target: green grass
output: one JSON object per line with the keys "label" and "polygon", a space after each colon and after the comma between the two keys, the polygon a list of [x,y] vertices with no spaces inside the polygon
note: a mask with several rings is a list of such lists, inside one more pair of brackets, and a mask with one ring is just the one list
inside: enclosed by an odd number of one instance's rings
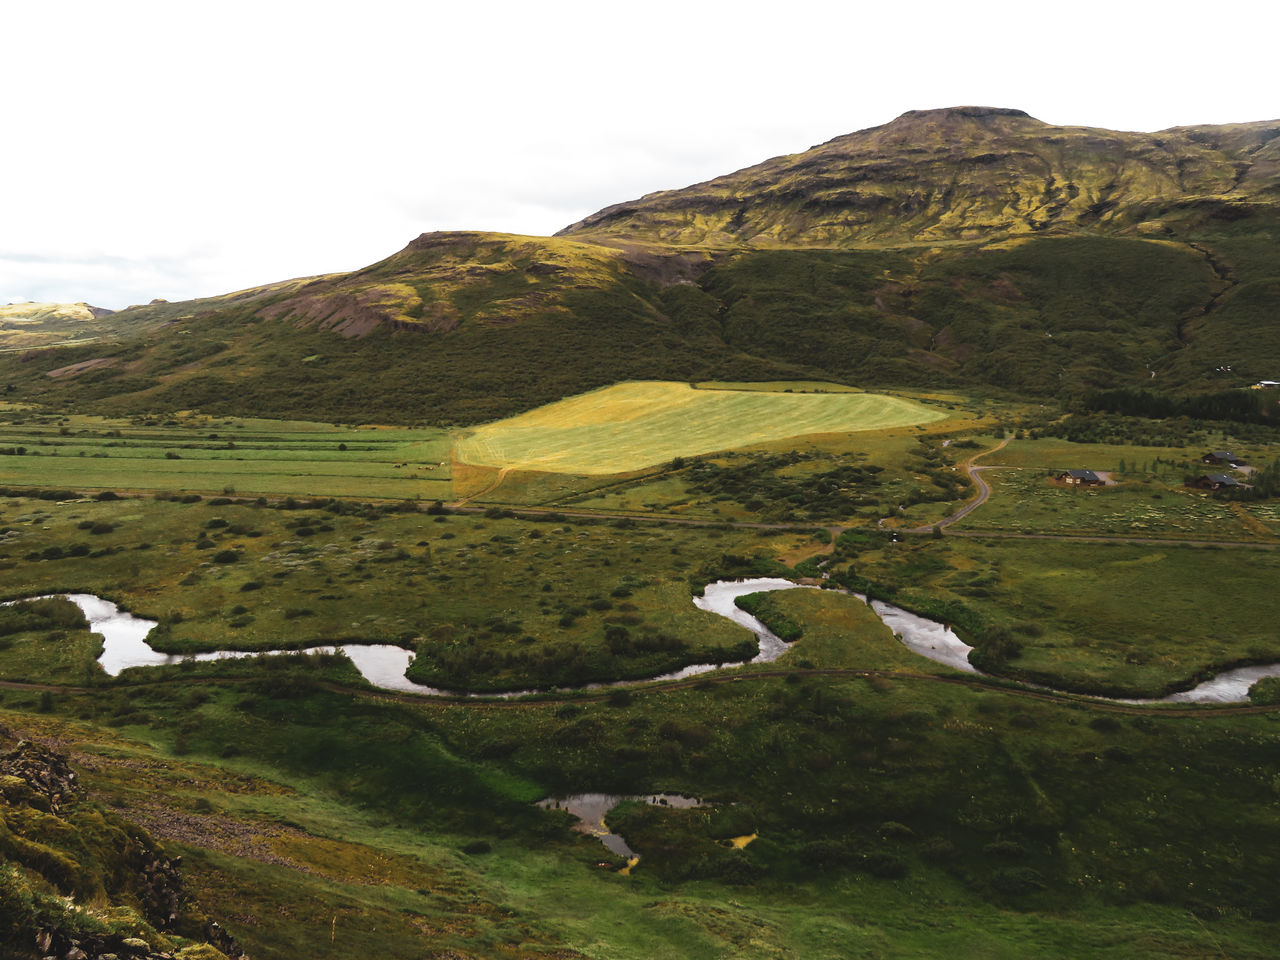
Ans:
{"label": "green grass", "polygon": [[[657,475],[625,480],[559,501],[567,508],[665,514],[706,520],[838,524],[873,526],[882,518],[893,517],[892,523],[912,526],[931,523],[957,509],[967,490],[955,464],[970,451],[942,448],[940,438],[926,428],[913,427],[839,435],[813,436],[759,445],[732,453],[707,457]],[[952,420],[936,421],[935,428],[954,425]],[[500,497],[504,488],[499,486],[491,496]],[[972,422],[959,421],[958,426],[972,426]]]}
{"label": "green grass", "polygon": [[[2,710],[4,726],[75,746],[84,760],[87,797],[154,826],[171,851],[181,852],[192,917],[219,919],[255,956],[324,958],[421,956],[422,947],[484,957],[575,955],[621,960],[688,956],[941,957],[969,954],[1129,960],[1220,952],[1246,960],[1271,955],[1270,924],[1231,913],[1211,916],[1234,860],[1189,841],[1143,853],[1151,791],[1180,800],[1241,755],[1267,722],[1161,721],[1093,728],[1079,710],[903,685],[788,685],[776,682],[644,698],[627,710],[588,704],[580,717],[558,717],[557,709],[371,708],[325,696],[315,706],[265,698],[237,707],[244,691],[182,689],[146,692],[141,701],[152,723],[112,731],[97,721]],[[441,781],[423,783],[437,812],[391,815],[398,790],[375,794],[374,765],[351,762],[369,719],[399,745],[413,728],[440,727],[453,737],[457,777],[494,764],[464,759],[494,737],[521,735],[526,753],[501,763],[521,768],[557,754],[581,778],[629,739],[679,745],[701,739],[699,767],[665,776],[668,784],[740,778],[709,810],[617,818],[644,859],[628,879],[593,867],[603,847],[570,833],[555,815],[489,801],[489,829],[441,826],[438,815],[460,803]],[[871,820],[842,827],[856,845],[816,868],[805,857],[836,840],[830,799],[817,800],[866,763],[865,772],[834,794]],[[1262,807],[1237,828],[1226,813],[1206,815],[1196,834],[1202,845],[1218,846],[1245,827],[1266,838],[1275,830]],[[680,851],[748,863],[764,873],[748,882],[677,876],[696,862]],[[333,763],[267,759],[316,724],[333,739]],[[956,749],[984,775],[943,804],[935,760]],[[1052,886],[1011,901],[988,891],[983,882],[1020,862]],[[862,851],[889,849],[910,866],[904,879],[879,879],[858,868]],[[714,841],[731,819],[747,817],[761,838],[741,854],[727,854]],[[865,701],[855,728],[817,722],[812,709],[847,710],[854,694]],[[965,870],[920,856],[949,837],[966,853]],[[1097,779],[1079,773],[1102,762],[1111,790],[1101,804],[1079,804]],[[604,721],[593,746],[556,746],[586,719]],[[1057,858],[1027,832],[1059,829],[1070,858]],[[846,742],[850,758],[825,767],[805,767],[817,753]],[[1258,794],[1257,776],[1230,777],[1228,790],[1242,799]],[[1035,800],[1030,783],[1077,812],[1070,818]],[[461,847],[477,836],[489,838],[491,854],[462,855]],[[173,731],[197,726],[181,756],[172,755]],[[791,714],[753,721],[769,705],[791,703]],[[769,730],[791,749],[765,759]],[[776,811],[761,801],[789,776]],[[1239,860],[1244,877],[1260,877],[1265,864]],[[882,839],[886,819],[909,831]],[[901,805],[900,789],[929,799]],[[402,759],[417,763],[422,749],[414,744]],[[1061,754],[1040,758],[1047,740]],[[156,796],[171,813],[157,818]],[[921,819],[937,802],[937,820]],[[1164,893],[1150,885],[1158,869]],[[1182,892],[1192,876],[1198,893]]]}
{"label": "green grass", "polygon": [[8,407],[0,410],[0,449],[25,449],[24,456],[7,455],[0,459],[4,484],[85,489],[194,491],[217,494],[227,490],[243,495],[352,496],[382,499],[451,499],[451,437],[442,430],[339,427],[319,423],[186,417],[167,420],[114,420],[84,416],[50,417]]}
{"label": "green grass", "polygon": [[956,530],[993,530],[1058,534],[1240,541],[1263,540],[1228,503],[1214,498],[1206,492],[1187,489],[1182,483],[1182,473],[1176,470],[1173,475],[1129,474],[1119,485],[1099,488],[1073,488],[1058,484],[1042,470],[1010,468],[987,471],[982,474],[992,490],[991,500],[957,524]]}
{"label": "green grass", "polygon": [[800,667],[819,669],[900,670],[923,673],[945,672],[949,669],[914,654],[899,641],[863,600],[840,592],[814,589],[795,589],[762,594],[768,601],[763,612],[751,610],[777,633],[777,623],[791,622],[804,631],[775,665],[759,665],[759,669],[795,668]]}
{"label": "green grass", "polygon": [[[276,509],[245,501],[216,504],[137,499],[56,503],[12,498],[0,501],[5,597],[16,598],[60,591],[96,592],[161,623],[151,642],[159,649],[179,653],[224,649],[260,650],[344,642],[398,644],[419,652],[410,676],[442,687],[483,689],[555,685],[659,674],[691,662],[744,659],[740,645],[755,646],[747,631],[692,606],[688,581],[734,557],[773,557],[805,539],[804,533],[771,538],[756,532],[528,521],[465,515],[443,517],[359,507],[324,509]],[[25,641],[0,657],[11,678],[35,679],[56,668],[79,682],[97,652],[87,638],[35,672]]]}
{"label": "green grass", "polygon": [[[29,714],[5,691],[0,717],[6,728],[75,746],[84,767],[87,798],[147,824],[184,859],[184,878],[201,911],[225,924],[257,957],[286,957],[304,940],[317,958],[421,956],[422,946],[495,958],[575,952],[602,958],[747,956],[883,957],[1023,956],[1030,945],[1043,957],[1131,960],[1181,955],[1270,956],[1276,832],[1271,718],[1132,716],[919,680],[745,679],[741,682],[636,696],[632,704],[383,705],[315,689],[285,692],[267,683],[203,685],[187,682],[58,699],[53,714]],[[633,792],[674,790],[701,796],[710,806],[685,812],[636,807],[610,817],[643,859],[630,878],[593,866],[605,856],[596,840],[569,833],[566,818],[532,808],[535,797],[592,789]],[[835,618],[808,631],[795,649],[859,618],[847,598],[793,590],[778,601]],[[885,638],[866,636],[845,662],[893,669]],[[760,836],[742,852],[728,850],[717,841],[746,826]],[[493,852],[464,855],[462,846],[485,837]]]}
{"label": "green grass", "polygon": [[1272,580],[1280,571],[1280,554],[1271,551],[1140,545],[949,537],[943,540],[891,545],[858,554],[852,569],[894,595],[907,608],[943,601],[958,601],[972,619],[952,618],[970,631],[969,640],[981,649],[993,632],[1012,635],[1022,653],[990,669],[999,674],[1026,678],[1060,689],[1091,691],[1114,696],[1160,696],[1239,663],[1280,661],[1280,646],[1271,627]]}
{"label": "green grass", "polygon": [[812,434],[861,431],[927,423],[945,418],[942,413],[899,398],[864,394],[815,394],[693,389],[686,384],[644,382],[620,384],[534,410],[515,418],[479,427],[457,442],[457,458],[475,464],[585,474],[623,473],[669,460]]}

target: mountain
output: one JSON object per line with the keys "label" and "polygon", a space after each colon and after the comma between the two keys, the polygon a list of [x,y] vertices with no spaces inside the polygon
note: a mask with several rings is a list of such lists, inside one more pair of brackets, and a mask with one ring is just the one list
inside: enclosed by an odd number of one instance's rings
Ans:
{"label": "mountain", "polygon": [[10,397],[119,413],[182,409],[351,421],[475,423],[619,380],[820,378],[863,385],[953,389],[1072,401],[1096,391],[1140,388],[1178,394],[1230,389],[1280,374],[1280,121],[1135,133],[1047,125],[1017,110],[961,107],[919,112],[703,183],[607,208],[548,238],[469,232],[423,234],[391,257],[355,272],[294,280],[204,300],[130,308],[101,321],[109,326],[87,343],[0,356],[0,381]]}
{"label": "mountain", "polygon": [[608,207],[562,230],[559,236],[642,239],[682,245],[743,246],[833,246],[991,239],[996,236],[1133,231],[1161,235],[1191,224],[1228,222],[1261,210],[1274,215],[1280,202],[1280,121],[1222,126],[1181,127],[1150,134],[1047,125],[1019,110],[976,107],[907,112],[891,123],[839,137],[799,154],[776,158],[706,182]]}
{"label": "mountain", "polygon": [[97,322],[111,316],[114,311],[81,303],[51,303],[25,302],[0,306],[0,350],[26,349],[94,339],[99,335],[102,325]]}
{"label": "mountain", "polygon": [[47,320],[84,321],[104,318],[115,312],[109,309],[97,307],[81,302],[68,304],[60,303],[42,303],[29,301],[22,303],[12,303],[6,306],[0,306],[0,320],[9,321],[43,321]]}

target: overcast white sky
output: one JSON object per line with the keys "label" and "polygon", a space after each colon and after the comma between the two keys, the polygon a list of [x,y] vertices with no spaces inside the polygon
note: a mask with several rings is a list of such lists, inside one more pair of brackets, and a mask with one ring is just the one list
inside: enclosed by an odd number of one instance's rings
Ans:
{"label": "overcast white sky", "polygon": [[785,2],[451,2],[72,2],[0,0],[0,301],[84,301],[104,306],[211,295],[295,276],[354,269],[387,256],[423,231],[471,228],[546,235],[605,205],[707,178],[889,120],[908,109],[970,104],[1018,107],[1045,121],[1133,130],[1280,118],[1274,48],[1280,14],[1273,0],[1211,5],[1144,2]]}

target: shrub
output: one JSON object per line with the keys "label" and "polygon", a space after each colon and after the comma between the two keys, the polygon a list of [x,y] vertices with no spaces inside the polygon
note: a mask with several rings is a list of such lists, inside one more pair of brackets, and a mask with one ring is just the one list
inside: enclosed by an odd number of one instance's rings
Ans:
{"label": "shrub", "polygon": [[1268,677],[1259,680],[1249,688],[1248,696],[1251,702],[1260,705],[1275,705],[1280,704],[1280,677]]}
{"label": "shrub", "polygon": [[633,701],[634,697],[631,691],[625,688],[616,688],[611,690],[607,698],[607,702],[610,706],[617,707],[625,707],[630,705]]}
{"label": "shrub", "polygon": [[908,874],[908,866],[906,862],[891,853],[880,851],[875,851],[864,856],[862,860],[862,867],[869,874],[880,879],[902,879]]}
{"label": "shrub", "polygon": [[217,552],[212,558],[215,563],[224,564],[236,563],[240,558],[240,554],[237,551],[228,549]]}

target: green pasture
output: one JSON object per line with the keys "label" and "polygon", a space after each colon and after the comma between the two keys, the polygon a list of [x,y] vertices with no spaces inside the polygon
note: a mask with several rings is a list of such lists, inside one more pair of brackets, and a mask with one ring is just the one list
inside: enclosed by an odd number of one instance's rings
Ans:
{"label": "green pasture", "polygon": [[161,490],[262,495],[335,496],[386,499],[452,499],[451,441],[446,431],[431,429],[341,427],[315,423],[187,417],[165,420],[110,420],[96,417],[35,415],[11,409],[0,410],[0,451],[15,451],[0,455],[0,485],[33,486],[76,489]]}
{"label": "green pasture", "polygon": [[[892,517],[894,525],[927,525],[953,512],[968,495],[968,485],[940,487],[935,484],[937,471],[961,478],[957,464],[977,449],[942,447],[939,437],[920,427],[913,427],[776,441],[702,459],[710,466],[735,472],[738,478],[716,493],[697,481],[702,465],[689,464],[654,475],[617,481],[558,501],[566,507],[627,513],[656,513],[719,521],[837,523],[858,526],[875,525],[881,518]],[[870,468],[873,472],[855,479],[839,472],[842,467]],[[996,442],[983,436],[983,446]],[[503,487],[491,495],[501,497]]]}
{"label": "green pasture", "polygon": [[[1145,446],[1137,444],[1076,443],[1060,438],[1014,439],[1003,449],[982,457],[979,463],[986,466],[1034,467],[1061,471],[1068,469],[1091,469],[1097,471],[1118,471],[1122,463],[1128,468],[1171,475],[1176,469],[1191,472],[1217,472],[1219,468],[1210,468],[1197,461],[1207,451],[1226,448],[1261,463],[1267,462],[1269,447],[1259,444],[1245,445],[1224,436],[1219,436],[1200,446]],[[1161,466],[1154,463],[1158,459],[1162,461]]]}
{"label": "green pasture", "polygon": [[[1268,502],[1233,503],[1186,485],[1187,477],[1223,470],[1200,463],[1200,457],[1210,449],[1230,448],[1256,464],[1269,464],[1280,452],[1280,444],[1257,442],[1242,444],[1227,435],[1210,440],[1213,445],[1147,447],[1136,444],[1074,443],[1060,438],[1018,439],[978,460],[984,481],[991,487],[990,500],[956,524],[956,530],[1022,533],[1234,541],[1268,541],[1276,534],[1279,516]],[[1059,484],[1054,479],[1068,469],[1090,469],[1110,475],[1106,487],[1084,487]],[[1248,483],[1247,473],[1234,472],[1238,480]]]}
{"label": "green pasture", "polygon": [[1115,486],[1091,488],[1059,485],[1042,470],[1027,468],[994,468],[981,474],[993,492],[987,503],[957,523],[956,530],[995,530],[1015,532],[1134,537],[1163,537],[1202,540],[1246,541],[1263,539],[1232,504],[1213,498],[1209,492],[1185,488],[1181,476],[1131,474]]}
{"label": "green pasture", "polygon": [[456,443],[457,458],[472,464],[584,474],[624,473],[679,457],[693,456],[810,434],[854,432],[929,423],[946,418],[946,413],[897,397],[857,393],[827,395],[736,390],[699,390],[682,383],[637,382],[617,384],[474,429]]}
{"label": "green pasture", "polygon": [[1056,687],[1122,696],[1159,696],[1243,662],[1280,662],[1280,640],[1274,628],[1274,584],[1280,573],[1280,553],[1268,550],[1181,546],[1174,542],[1160,547],[1114,543],[948,537],[941,540],[919,540],[864,550],[853,558],[852,569],[904,606],[941,616],[967,630],[969,641],[981,649],[1009,651],[987,670]]}
{"label": "green pasture", "polygon": [[955,553],[983,561],[999,580],[984,588],[990,595],[965,599],[993,624],[1016,630],[1023,654],[1009,662],[1014,673],[1037,676],[1078,688],[1113,689],[1153,696],[1243,661],[1270,662],[1280,660],[1280,638],[1275,629],[1275,583],[1280,574],[1280,555],[1272,551],[1064,543],[1046,549],[1043,543],[1005,540],[981,545],[955,542]]}
{"label": "green pasture", "polygon": [[[750,633],[691,603],[690,579],[742,567],[790,549],[806,535],[765,536],[755,531],[614,526],[608,523],[536,522],[469,515],[437,516],[354,505],[329,509],[277,509],[248,500],[186,503],[147,498],[59,503],[13,498],[0,501],[0,600],[56,592],[92,592],[160,622],[151,643],[174,654],[221,649],[263,650],[344,642],[397,644],[418,651],[410,675],[421,682],[465,690],[576,684],[592,680],[655,675],[694,662],[745,659],[741,645],[756,649]],[[38,665],[27,656],[0,656],[15,671],[0,679],[45,679],[56,669],[75,677],[91,667],[97,652],[85,646],[77,662]]]}
{"label": "green pasture", "polygon": [[824,669],[898,670],[920,673],[948,673],[950,668],[921,657],[905,647],[862,599],[844,592],[803,588],[766,593],[765,609],[754,614],[780,635],[776,618],[781,618],[798,626],[802,634],[776,663],[747,666],[744,670],[788,668]]}

